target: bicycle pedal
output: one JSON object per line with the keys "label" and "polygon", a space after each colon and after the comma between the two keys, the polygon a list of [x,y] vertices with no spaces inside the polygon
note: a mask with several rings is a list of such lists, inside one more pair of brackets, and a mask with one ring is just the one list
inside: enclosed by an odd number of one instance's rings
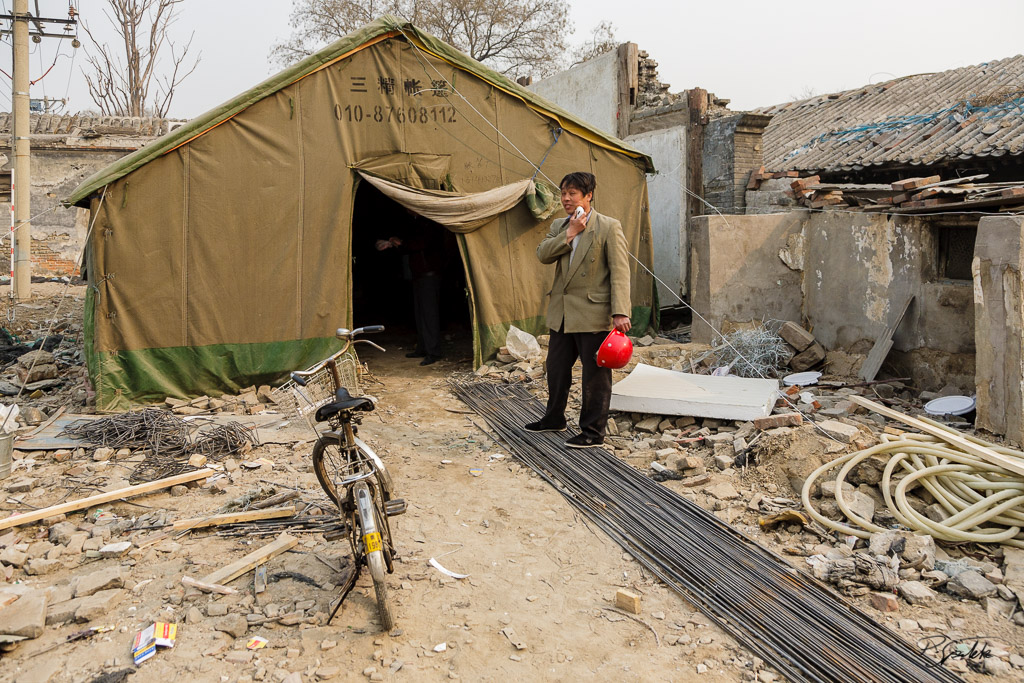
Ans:
{"label": "bicycle pedal", "polygon": [[397,498],[387,501],[385,504],[385,511],[387,516],[396,516],[405,513],[407,510],[407,505],[403,498]]}

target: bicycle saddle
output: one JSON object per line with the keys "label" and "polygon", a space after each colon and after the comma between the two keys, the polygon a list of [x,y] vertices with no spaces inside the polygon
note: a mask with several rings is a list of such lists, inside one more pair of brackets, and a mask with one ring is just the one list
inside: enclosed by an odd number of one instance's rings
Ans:
{"label": "bicycle saddle", "polygon": [[365,397],[352,397],[346,388],[339,388],[336,393],[336,400],[333,402],[320,407],[315,414],[315,421],[320,422],[326,421],[340,412],[348,410],[356,410],[371,411],[375,408],[373,401]]}

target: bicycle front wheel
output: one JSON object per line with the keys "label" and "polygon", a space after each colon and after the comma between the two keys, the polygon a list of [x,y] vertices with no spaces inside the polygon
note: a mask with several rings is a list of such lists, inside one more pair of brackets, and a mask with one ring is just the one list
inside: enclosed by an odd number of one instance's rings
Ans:
{"label": "bicycle front wheel", "polygon": [[362,535],[363,548],[374,586],[381,626],[384,631],[391,631],[394,627],[386,581],[387,565],[384,553],[389,551],[382,536],[384,520],[379,517],[379,513],[369,489],[365,482],[360,482],[355,485],[354,490],[359,525]]}

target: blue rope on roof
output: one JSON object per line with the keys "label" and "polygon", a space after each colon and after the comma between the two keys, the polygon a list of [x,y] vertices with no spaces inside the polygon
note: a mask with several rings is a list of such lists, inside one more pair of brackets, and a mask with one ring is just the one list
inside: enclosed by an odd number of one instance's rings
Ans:
{"label": "blue rope on roof", "polygon": [[878,133],[902,130],[912,126],[925,126],[944,120],[962,122],[973,116],[978,115],[979,120],[987,120],[998,119],[1013,115],[1024,115],[1024,96],[1002,102],[996,105],[978,106],[971,104],[971,98],[977,98],[976,94],[961,103],[932,113],[900,116],[891,116],[879,122],[859,125],[843,129],[825,132],[813,138],[806,144],[786,154],[785,161],[812,149],[817,144],[831,139],[841,143],[857,141]]}

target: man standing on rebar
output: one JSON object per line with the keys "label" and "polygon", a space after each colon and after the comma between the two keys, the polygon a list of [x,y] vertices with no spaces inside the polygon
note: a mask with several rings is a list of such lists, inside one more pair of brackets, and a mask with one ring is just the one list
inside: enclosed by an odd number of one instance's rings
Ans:
{"label": "man standing on rebar", "polygon": [[572,380],[572,368],[578,357],[582,363],[582,404],[579,423],[582,433],[567,440],[565,445],[575,448],[585,448],[602,444],[607,424],[612,379],[611,370],[597,366],[595,355],[612,327],[624,333],[630,329],[630,277],[626,242],[620,221],[593,211],[591,204],[596,186],[596,176],[585,171],[567,174],[561,181],[561,201],[568,218],[556,220],[537,250],[538,259],[545,264],[556,264],[546,321],[551,331],[547,359],[548,403],[542,420],[525,425],[525,430],[533,432],[560,431],[566,429],[565,411]]}

